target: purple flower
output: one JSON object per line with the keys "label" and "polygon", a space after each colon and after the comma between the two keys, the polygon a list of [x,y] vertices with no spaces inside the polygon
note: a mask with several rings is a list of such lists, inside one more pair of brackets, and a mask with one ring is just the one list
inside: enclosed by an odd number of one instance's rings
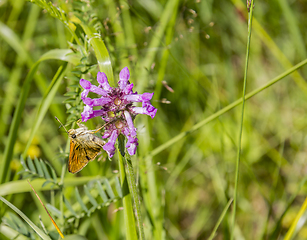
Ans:
{"label": "purple flower", "polygon": [[[152,99],[153,93],[148,93],[138,94],[132,91],[133,85],[129,81],[130,73],[127,67],[124,67],[119,74],[118,88],[114,88],[110,87],[106,74],[102,72],[98,72],[97,79],[99,86],[92,85],[89,81],[82,79],[80,80],[80,84],[84,90],[81,94],[81,98],[85,104],[83,112],[81,114],[83,123],[94,117],[100,116],[107,123],[104,134],[101,138],[109,138],[108,143],[104,145],[103,149],[107,152],[110,158],[115,154],[115,147],[114,145],[119,134],[124,134],[127,138],[126,148],[129,154],[134,156],[138,143],[136,129],[133,123],[133,119],[139,114],[144,114],[148,115],[152,118],[156,116],[157,109],[151,105],[150,100]],[[91,98],[87,97],[90,91],[100,96],[97,98]],[[142,107],[133,106],[133,102],[142,102]],[[94,110],[94,106],[100,108]]]}

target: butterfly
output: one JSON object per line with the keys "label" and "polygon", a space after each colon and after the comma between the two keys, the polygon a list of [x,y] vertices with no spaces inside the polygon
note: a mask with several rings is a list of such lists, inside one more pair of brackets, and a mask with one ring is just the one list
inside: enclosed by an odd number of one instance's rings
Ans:
{"label": "butterfly", "polygon": [[90,161],[94,160],[106,142],[93,134],[97,132],[105,126],[105,125],[95,130],[90,130],[84,125],[77,122],[79,128],[75,129],[71,129],[67,131],[63,124],[56,118],[60,123],[68,134],[70,141],[70,148],[68,164],[68,171],[74,174],[82,170],[88,163]]}

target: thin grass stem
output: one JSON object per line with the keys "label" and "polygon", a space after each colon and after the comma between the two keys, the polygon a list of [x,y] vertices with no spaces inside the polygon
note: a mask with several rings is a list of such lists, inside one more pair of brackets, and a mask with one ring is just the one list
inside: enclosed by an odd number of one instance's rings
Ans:
{"label": "thin grass stem", "polygon": [[215,226],[211,234],[208,239],[209,240],[210,240],[214,239],[216,232],[221,223],[225,216],[230,206],[233,201],[233,199],[230,199],[224,209]]}
{"label": "thin grass stem", "polygon": [[[241,104],[244,98],[240,98],[227,106],[206,118],[200,122],[194,125],[193,127],[186,131],[179,134],[155,149],[148,154],[148,157],[152,157],[158,154],[173,144],[179,141],[191,133],[192,133],[197,130],[201,127],[214,120],[229,111]],[[245,100],[247,100],[261,92],[279,81],[300,68],[305,65],[307,64],[307,59],[305,59],[293,67],[278,76],[262,86],[245,95]]]}
{"label": "thin grass stem", "polygon": [[288,240],[293,239],[291,238],[295,235],[295,231],[298,226],[300,220],[303,216],[306,211],[307,207],[307,198],[305,198],[305,200],[299,211],[291,225],[291,226],[288,231],[284,239],[284,240]]}
{"label": "thin grass stem", "polygon": [[231,236],[231,240],[234,239],[235,223],[236,212],[237,200],[238,187],[239,177],[239,171],[241,155],[241,147],[244,119],[245,99],[246,92],[247,78],[248,64],[249,60],[250,44],[251,37],[252,23],[254,4],[254,0],[251,0],[250,11],[248,23],[248,35],[247,42],[246,57],[245,61],[244,80],[243,86],[242,103],[241,116],[240,123],[238,141],[237,157],[236,164],[235,180],[234,197],[232,217]]}

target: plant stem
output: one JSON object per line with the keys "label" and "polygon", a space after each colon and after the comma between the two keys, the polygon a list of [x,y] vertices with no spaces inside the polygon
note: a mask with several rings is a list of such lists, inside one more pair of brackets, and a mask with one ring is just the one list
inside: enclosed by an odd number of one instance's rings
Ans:
{"label": "plant stem", "polygon": [[236,211],[237,199],[238,186],[239,172],[241,153],[241,147],[242,137],[243,127],[244,115],[245,101],[246,101],[245,97],[246,93],[247,77],[248,64],[250,47],[251,33],[252,25],[252,21],[254,4],[254,0],[251,0],[250,11],[248,23],[248,36],[247,41],[246,58],[245,63],[244,80],[243,87],[242,102],[241,119],[239,131],[238,142],[237,156],[236,167],[235,180],[234,199],[232,217],[231,236],[231,240],[234,238],[235,222]]}
{"label": "plant stem", "polygon": [[119,168],[121,184],[123,192],[123,197],[124,218],[126,233],[126,239],[129,240],[133,240],[137,239],[137,235],[136,231],[135,220],[133,212],[132,202],[131,195],[129,192],[129,188],[127,182],[124,165],[124,138],[120,135],[118,139],[119,146],[118,147]]}
{"label": "plant stem", "polygon": [[134,172],[130,156],[127,153],[125,158],[126,162],[126,174],[128,182],[129,190],[133,197],[135,206],[137,226],[139,234],[139,239],[143,240],[146,238],[145,237],[142,220],[141,219],[141,215],[140,202],[136,185]]}
{"label": "plant stem", "polygon": [[[138,195],[137,187],[136,185],[134,173],[130,155],[126,154],[125,153],[124,142],[124,138],[121,134],[118,139],[119,145],[118,150],[119,148],[119,156],[120,170],[121,182],[122,186],[127,188],[128,187],[124,184],[127,184],[128,181],[129,192],[132,194],[134,201],[136,213],[137,228],[138,228],[139,235],[139,239],[144,240],[145,240],[145,236],[144,232],[143,225],[141,218],[140,201]],[[126,223],[129,224],[132,222],[134,223],[134,219],[132,215],[132,219],[131,219]],[[125,212],[125,216],[126,216],[128,220],[129,216],[131,218],[131,214],[127,215],[129,213]],[[125,169],[125,173],[123,166],[123,161],[125,161]],[[132,205],[130,202],[130,206],[127,205],[126,207],[132,207]],[[127,195],[130,197],[132,196],[129,194]],[[127,182],[123,181],[126,180],[127,178]],[[125,210],[125,204],[124,206],[124,210]],[[134,238],[132,239],[136,239],[138,238]],[[126,177],[125,174],[126,171]],[[131,202],[131,198],[130,199]]]}
{"label": "plant stem", "polygon": [[[241,98],[223,108],[196,124],[188,130],[181,133],[169,140],[163,144],[156,148],[148,154],[146,160],[158,154],[169,147],[170,146],[175,143],[197,130],[201,127],[212,121],[234,108],[241,104],[243,100],[242,98]],[[245,100],[247,100],[261,92],[276,83],[290,74],[294,72],[303,66],[307,64],[307,59],[305,59],[291,68],[276,77],[267,83],[260,87],[252,91],[245,96]]]}

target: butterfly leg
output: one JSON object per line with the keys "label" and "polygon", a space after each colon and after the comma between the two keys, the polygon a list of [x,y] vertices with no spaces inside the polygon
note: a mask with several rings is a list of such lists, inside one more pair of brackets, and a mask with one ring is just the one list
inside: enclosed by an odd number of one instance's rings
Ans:
{"label": "butterfly leg", "polygon": [[93,133],[96,133],[110,123],[107,123],[105,124],[99,128],[95,130],[93,130]]}

